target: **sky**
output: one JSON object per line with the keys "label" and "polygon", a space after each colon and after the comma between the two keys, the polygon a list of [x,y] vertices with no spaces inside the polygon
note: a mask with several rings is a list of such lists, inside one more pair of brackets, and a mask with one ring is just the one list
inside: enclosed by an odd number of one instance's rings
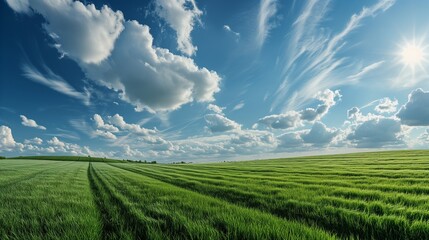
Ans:
{"label": "sky", "polygon": [[392,0],[335,1],[323,0],[294,1],[262,0],[217,1],[181,0],[120,1],[114,0],[74,1],[70,0],[1,0],[0,5],[0,32],[0,156],[44,155],[81,155],[164,162],[187,161],[197,162],[268,158],[301,155],[393,149],[427,149],[429,141],[429,18],[427,14],[429,2],[425,0],[396,1]]}

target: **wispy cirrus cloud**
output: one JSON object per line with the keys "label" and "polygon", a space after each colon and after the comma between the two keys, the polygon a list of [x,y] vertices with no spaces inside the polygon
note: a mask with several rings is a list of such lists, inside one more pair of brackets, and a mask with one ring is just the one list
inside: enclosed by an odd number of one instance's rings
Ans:
{"label": "wispy cirrus cloud", "polygon": [[351,82],[351,83],[359,81],[359,80],[370,72],[374,70],[379,68],[380,66],[384,64],[385,61],[379,61],[374,63],[373,63],[364,67],[358,72],[354,74],[347,77],[347,80]]}
{"label": "wispy cirrus cloud", "polygon": [[24,76],[33,81],[46,86],[54,90],[63,94],[77,99],[81,101],[85,105],[90,105],[90,92],[86,89],[84,89],[84,92],[79,92],[74,88],[65,80],[60,76],[54,73],[50,68],[43,64],[43,67],[46,73],[41,73],[36,67],[29,63],[25,63],[22,67],[23,73]]}
{"label": "wispy cirrus cloud", "polygon": [[224,25],[223,28],[226,32],[232,33],[235,37],[237,41],[240,39],[240,33],[233,30],[232,29],[229,25]]}
{"label": "wispy cirrus cloud", "polygon": [[275,27],[275,23],[272,21],[275,16],[277,12],[278,6],[278,1],[276,0],[261,0],[260,2],[258,14],[257,19],[258,20],[257,27],[256,42],[258,47],[261,47],[264,43],[269,34],[271,29]]}
{"label": "wispy cirrus cloud", "polygon": [[[326,0],[322,1],[309,1],[304,7],[301,13],[294,22],[287,49],[288,54],[284,62],[284,67],[282,71],[282,80],[276,94],[270,110],[279,109],[283,112],[301,107],[307,103],[316,93],[322,89],[335,87],[353,82],[347,78],[354,65],[352,60],[338,54],[342,50],[347,46],[346,37],[361,25],[363,20],[369,17],[374,17],[390,8],[396,2],[393,0],[381,0],[369,7],[363,7],[361,11],[352,15],[343,29],[336,34],[330,35],[325,28],[320,27],[329,9],[330,1]],[[360,77],[380,66],[383,62],[378,62],[361,69],[353,78],[354,82]]]}

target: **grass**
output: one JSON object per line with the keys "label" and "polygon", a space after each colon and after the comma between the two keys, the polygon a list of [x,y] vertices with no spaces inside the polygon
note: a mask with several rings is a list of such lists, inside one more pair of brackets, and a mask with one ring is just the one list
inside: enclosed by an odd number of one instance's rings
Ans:
{"label": "grass", "polygon": [[86,177],[87,163],[71,162],[30,161],[2,160],[0,164],[0,239],[97,239],[100,235],[100,224],[98,214],[91,192],[88,179]]}
{"label": "grass", "polygon": [[115,162],[120,163],[118,162],[123,162],[125,161],[115,159],[103,158],[94,157],[86,156],[21,156],[17,157],[12,157],[7,159],[20,159],[39,160],[45,160],[64,161],[73,161],[92,162]]}
{"label": "grass", "polygon": [[0,160],[0,239],[336,239],[429,239],[429,151],[395,151],[393,152],[363,153],[211,164],[144,164],[116,162],[82,162],[29,160]]}

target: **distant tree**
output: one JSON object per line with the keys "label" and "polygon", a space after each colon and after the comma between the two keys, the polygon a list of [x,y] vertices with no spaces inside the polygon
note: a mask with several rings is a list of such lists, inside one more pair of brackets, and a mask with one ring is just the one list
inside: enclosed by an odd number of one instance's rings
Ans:
{"label": "distant tree", "polygon": [[152,164],[156,164],[158,162],[154,161],[149,162]]}
{"label": "distant tree", "polygon": [[6,159],[6,157],[2,156],[0,156],[0,159]]}

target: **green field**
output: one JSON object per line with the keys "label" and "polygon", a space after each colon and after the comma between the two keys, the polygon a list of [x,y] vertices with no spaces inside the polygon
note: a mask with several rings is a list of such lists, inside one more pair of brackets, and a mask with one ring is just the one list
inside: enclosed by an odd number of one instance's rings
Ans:
{"label": "green field", "polygon": [[103,162],[26,160],[12,159],[0,160],[0,239],[429,239],[429,151],[396,151],[394,152],[366,153],[210,164],[142,164],[122,162]]}

